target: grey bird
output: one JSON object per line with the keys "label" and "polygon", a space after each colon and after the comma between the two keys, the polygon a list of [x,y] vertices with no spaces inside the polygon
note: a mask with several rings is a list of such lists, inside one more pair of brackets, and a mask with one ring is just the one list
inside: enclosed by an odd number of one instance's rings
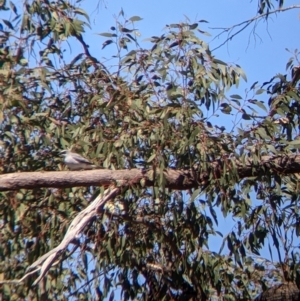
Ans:
{"label": "grey bird", "polygon": [[70,170],[83,170],[96,168],[98,167],[80,155],[76,153],[72,152],[68,150],[64,150],[60,152],[60,155],[64,157],[64,162]]}

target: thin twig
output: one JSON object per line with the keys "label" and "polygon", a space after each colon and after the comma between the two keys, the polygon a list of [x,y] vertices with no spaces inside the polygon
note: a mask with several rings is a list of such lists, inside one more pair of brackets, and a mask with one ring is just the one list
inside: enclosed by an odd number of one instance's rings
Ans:
{"label": "thin twig", "polygon": [[281,8],[258,15],[252,18],[239,23],[227,28],[210,28],[213,29],[219,29],[224,30],[214,38],[213,41],[217,38],[219,37],[226,32],[232,32],[234,29],[243,25],[241,29],[234,33],[230,35],[229,36],[225,41],[218,46],[211,51],[213,51],[221,47],[225,44],[230,40],[231,40],[242,31],[246,28],[252,23],[270,15],[273,14],[293,9],[299,9],[300,5],[295,5],[284,8]]}

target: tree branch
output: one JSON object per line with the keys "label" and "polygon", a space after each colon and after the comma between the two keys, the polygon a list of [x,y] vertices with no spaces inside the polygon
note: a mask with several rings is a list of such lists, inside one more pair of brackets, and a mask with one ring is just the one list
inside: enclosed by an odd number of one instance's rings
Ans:
{"label": "tree branch", "polygon": [[[232,26],[227,28],[211,28],[214,29],[221,29],[222,31],[221,33],[216,36],[213,40],[214,40],[219,37],[223,34],[227,32],[229,33],[227,39],[222,43],[218,46],[211,51],[213,51],[221,47],[236,36],[237,35],[246,28],[252,23],[261,19],[265,17],[266,19],[269,15],[293,9],[299,9],[300,5],[293,5],[285,8],[279,8],[275,10],[264,13],[256,16],[252,18]],[[231,34],[234,29],[241,26],[243,26],[242,28],[235,32],[236,33]]]}
{"label": "tree branch", "polygon": [[86,208],[80,212],[76,216],[71,223],[63,239],[59,245],[42,256],[37,260],[33,264],[27,268],[27,272],[21,279],[17,280],[8,280],[0,281],[0,284],[6,284],[4,283],[15,284],[19,284],[32,274],[36,272],[40,271],[39,277],[34,281],[33,285],[37,284],[42,280],[49,270],[55,263],[55,260],[63,254],[66,250],[69,244],[81,234],[83,230],[96,216],[99,211],[101,206],[118,195],[120,188],[112,188],[114,189],[104,191],[104,194],[99,194],[97,198]]}
{"label": "tree branch", "polygon": [[[61,187],[88,186],[92,185],[99,186],[113,184],[130,185],[143,182],[149,186],[154,184],[152,177],[153,177],[153,170],[145,171],[137,169],[116,171],[108,170],[99,170],[77,171],[67,172],[63,171],[51,172],[31,172],[8,174],[0,175],[0,191],[15,190],[23,188],[31,189],[38,187]],[[104,194],[99,194],[97,198],[85,209],[78,214],[71,223],[62,241],[58,246],[42,256],[29,267],[26,274],[20,280],[0,281],[0,284],[7,283],[16,284],[23,281],[34,272],[40,271],[39,277],[35,280],[34,285],[38,284],[42,280],[58,258],[65,252],[69,244],[81,234],[86,225],[92,221],[96,216],[103,204],[117,196],[121,188],[120,187],[109,190],[106,190]],[[291,155],[289,156],[263,156],[258,164],[254,164],[252,159],[248,159],[247,162],[243,164],[235,159],[225,158],[211,163],[211,171],[216,179],[221,175],[224,167],[226,167],[229,173],[233,166],[237,166],[238,175],[242,178],[250,176],[256,176],[267,173],[279,173],[286,174],[300,172],[300,155]],[[164,172],[166,180],[166,187],[174,189],[183,189],[195,188],[208,182],[209,177],[208,173],[197,173],[196,170],[177,170],[169,169]]]}
{"label": "tree branch", "polygon": [[[153,186],[155,182],[153,178],[155,174],[159,174],[159,170],[155,173],[151,170],[146,171],[138,169],[124,170],[98,170],[74,171],[36,172],[29,172],[5,174],[0,176],[0,191],[9,191],[23,189],[33,189],[39,187],[66,188],[70,187],[93,186],[107,186],[114,184],[120,186],[138,184],[143,183],[144,186]],[[211,167],[210,172],[213,172],[215,178],[219,178],[225,167],[230,173],[234,165],[237,166],[237,173],[241,179],[247,177],[254,176],[258,176],[266,173],[266,169],[270,173],[275,173],[288,174],[300,172],[300,155],[290,155],[282,156],[262,156],[258,163],[254,163],[252,159],[248,159],[246,163],[243,164],[235,159],[226,157],[211,163]],[[193,188],[197,188],[207,182],[209,177],[208,171],[201,172],[201,166],[194,169],[180,170],[168,169],[164,171],[166,182],[166,188],[181,190],[185,190]]]}

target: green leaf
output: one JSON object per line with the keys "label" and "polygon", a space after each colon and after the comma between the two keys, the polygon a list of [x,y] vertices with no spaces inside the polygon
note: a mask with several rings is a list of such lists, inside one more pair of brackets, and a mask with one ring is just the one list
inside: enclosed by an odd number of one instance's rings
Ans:
{"label": "green leaf", "polygon": [[149,163],[153,161],[156,157],[157,156],[155,152],[154,154],[151,155],[147,161],[147,163]]}
{"label": "green leaf", "polygon": [[265,89],[258,89],[255,94],[257,95],[261,94],[265,92]]}
{"label": "green leaf", "polygon": [[186,283],[187,282],[192,288],[193,286],[193,284],[191,280],[187,274],[183,274],[182,277]]}
{"label": "green leaf", "polygon": [[14,4],[12,1],[9,1],[9,4],[11,8],[16,15],[18,15],[16,6]]}
{"label": "green leaf", "polygon": [[239,103],[241,102],[236,99],[232,99],[230,100],[236,103],[240,106],[241,104]]}
{"label": "green leaf", "polygon": [[243,119],[246,120],[251,120],[252,119],[251,116],[246,113],[243,113],[242,116]]}
{"label": "green leaf", "polygon": [[98,35],[106,37],[117,37],[117,35],[113,33],[109,33],[105,32],[106,33],[99,33]]}
{"label": "green leaf", "polygon": [[241,77],[246,81],[244,82],[247,82],[247,78],[246,75],[243,70],[238,64],[237,66],[237,71]]}
{"label": "green leaf", "polygon": [[216,224],[217,226],[218,224],[217,215],[215,211],[211,205],[209,205],[209,209],[212,216]]}
{"label": "green leaf", "polygon": [[227,66],[227,63],[224,62],[218,59],[214,58],[213,61],[214,63],[222,65]]}
{"label": "green leaf", "polygon": [[113,40],[106,40],[102,45],[102,49],[103,49],[107,46],[113,43]]}
{"label": "green leaf", "polygon": [[124,27],[121,27],[120,31],[122,32],[129,33],[134,31],[136,29],[128,29]]}
{"label": "green leaf", "polygon": [[256,99],[250,99],[252,100],[247,100],[251,103],[252,103],[256,105],[260,108],[266,112],[267,112],[267,109],[262,101],[254,100]]}
{"label": "green leaf", "polygon": [[86,11],[80,8],[75,8],[74,11],[76,13],[84,16],[88,21],[89,23],[90,21],[89,16]]}
{"label": "green leaf", "polygon": [[192,30],[196,29],[198,27],[198,23],[193,23],[195,24],[189,25],[189,29]]}
{"label": "green leaf", "polygon": [[122,146],[123,144],[123,140],[118,140],[114,142],[114,146],[117,148]]}
{"label": "green leaf", "polygon": [[250,90],[253,90],[257,84],[259,82],[257,81],[255,82],[254,82],[250,88]]}
{"label": "green leaf", "polygon": [[138,16],[134,16],[130,18],[129,17],[129,21],[134,22],[140,21],[144,19]]}
{"label": "green leaf", "polygon": [[190,203],[194,201],[199,195],[199,193],[202,191],[199,189],[195,189],[192,195],[189,200]]}
{"label": "green leaf", "polygon": [[243,99],[240,95],[235,94],[230,96],[231,98],[240,100]]}
{"label": "green leaf", "polygon": [[13,26],[8,20],[2,19],[3,23],[7,26],[12,30],[14,30],[14,27]]}

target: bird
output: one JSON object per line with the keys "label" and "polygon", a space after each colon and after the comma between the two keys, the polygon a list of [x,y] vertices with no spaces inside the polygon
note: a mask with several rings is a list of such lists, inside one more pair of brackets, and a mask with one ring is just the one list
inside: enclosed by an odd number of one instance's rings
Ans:
{"label": "bird", "polygon": [[64,162],[69,169],[72,170],[83,170],[96,168],[99,167],[95,165],[80,155],[76,153],[72,152],[68,150],[62,150],[61,152],[60,150],[60,155],[64,157]]}

